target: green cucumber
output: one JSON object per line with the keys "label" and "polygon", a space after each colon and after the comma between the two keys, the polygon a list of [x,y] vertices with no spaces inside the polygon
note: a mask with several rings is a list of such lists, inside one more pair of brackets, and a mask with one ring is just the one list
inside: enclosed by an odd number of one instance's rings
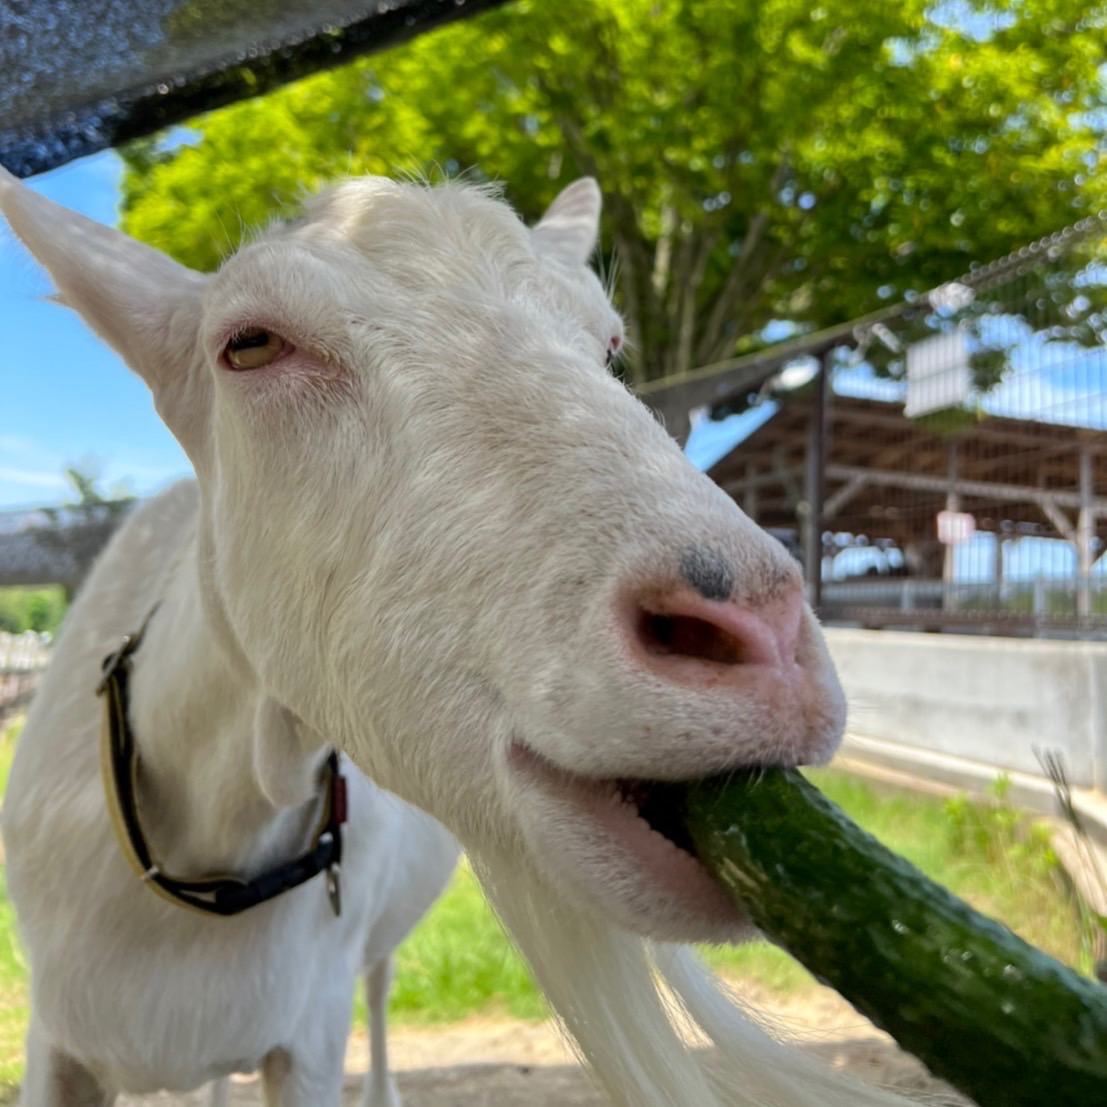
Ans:
{"label": "green cucumber", "polygon": [[1075,1107],[1107,1104],[1107,989],[1037,950],[997,922],[983,916],[865,833],[797,771],[774,769],[738,773],[689,786],[681,798],[687,827],[700,857],[768,939],[781,946],[940,1076],[984,1107]]}

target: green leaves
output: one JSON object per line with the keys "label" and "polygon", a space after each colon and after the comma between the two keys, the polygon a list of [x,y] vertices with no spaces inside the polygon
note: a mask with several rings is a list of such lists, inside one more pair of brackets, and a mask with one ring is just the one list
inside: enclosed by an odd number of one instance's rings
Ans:
{"label": "green leaves", "polygon": [[794,0],[563,0],[558,5],[523,1],[431,33],[400,48],[209,116],[196,124],[197,141],[160,149],[147,144],[129,151],[123,226],[195,267],[210,268],[249,230],[295,210],[300,195],[335,177],[364,173],[458,174],[506,181],[521,213],[533,220],[567,181],[587,172],[599,177],[606,199],[604,248],[619,255],[619,297],[633,340],[632,380],[668,375],[724,358],[775,317],[813,328],[854,317],[910,290],[924,290],[1107,204],[1102,47],[1107,19],[1106,0],[1027,0],[1019,4],[844,1],[822,9]]}

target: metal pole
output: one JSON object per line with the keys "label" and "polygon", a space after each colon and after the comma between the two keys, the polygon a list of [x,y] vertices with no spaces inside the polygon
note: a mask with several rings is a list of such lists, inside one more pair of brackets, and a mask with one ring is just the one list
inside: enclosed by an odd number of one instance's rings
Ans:
{"label": "metal pole", "polygon": [[1001,531],[997,528],[994,535],[993,566],[993,574],[995,586],[995,597],[994,602],[997,610],[1002,608],[1004,597],[1004,554],[1005,538]]}
{"label": "metal pole", "polygon": [[1091,571],[1094,561],[1092,548],[1096,524],[1093,455],[1086,445],[1081,448],[1079,460],[1079,488],[1081,503],[1076,531],[1078,572],[1076,598],[1077,616],[1083,620],[1091,616]]}
{"label": "metal pole", "polygon": [[[956,513],[960,511],[960,496],[958,488],[959,463],[957,444],[956,440],[951,440],[947,448],[948,470],[948,487],[946,499],[946,512]],[[955,609],[957,605],[953,584],[956,570],[956,544],[950,541],[945,548],[943,570],[943,609],[947,611]]]}
{"label": "metal pole", "polygon": [[757,475],[757,470],[755,465],[749,462],[746,466],[746,484],[744,496],[743,509],[752,521],[757,522],[759,514],[758,489],[756,481]]}
{"label": "metal pole", "polygon": [[822,602],[822,537],[824,508],[826,456],[829,438],[829,389],[828,352],[819,357],[819,371],[814,383],[815,393],[809,421],[805,481],[804,500],[801,506],[805,576],[808,603],[818,612]]}

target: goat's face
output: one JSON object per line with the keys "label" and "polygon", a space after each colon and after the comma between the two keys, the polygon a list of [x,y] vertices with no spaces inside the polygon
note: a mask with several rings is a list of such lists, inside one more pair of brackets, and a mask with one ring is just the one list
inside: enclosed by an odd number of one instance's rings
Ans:
{"label": "goat's face", "polygon": [[472,849],[521,856],[551,884],[640,932],[663,938],[725,937],[743,922],[694,860],[652,829],[651,782],[696,778],[740,765],[821,762],[834,751],[844,722],[840,692],[791,558],[688,462],[651,415],[611,375],[604,363],[622,341],[621,323],[585,262],[595,240],[600,197],[590,180],[569,187],[533,231],[487,192],[457,185],[431,189],[370,179],[346,184],[313,201],[303,219],[246,248],[213,277],[199,277],[117,234],[57,210],[8,179],[0,194],[15,229],[53,272],[63,296],[148,379],[163,417],[194,461],[203,494],[200,568],[207,607],[269,694],[380,782],[435,814]]}

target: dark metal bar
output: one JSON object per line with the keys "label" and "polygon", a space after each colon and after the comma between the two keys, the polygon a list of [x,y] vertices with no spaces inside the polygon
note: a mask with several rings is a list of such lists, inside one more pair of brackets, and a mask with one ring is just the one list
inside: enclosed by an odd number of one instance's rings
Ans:
{"label": "dark metal bar", "polygon": [[[0,163],[21,178],[53,169],[72,160],[174,126],[198,114],[264,94],[290,81],[347,63],[360,56],[391,47],[448,22],[503,5],[508,0],[393,0],[371,5],[363,16],[343,25],[328,23],[284,41],[260,43],[246,50],[221,41],[225,54],[183,73],[151,74],[145,82],[86,102],[66,105],[66,110],[12,127],[0,122]],[[18,71],[0,75],[5,84],[18,80]]]}
{"label": "dark metal bar", "polygon": [[1079,488],[1080,506],[1076,531],[1076,547],[1078,563],[1077,574],[1077,616],[1087,619],[1092,613],[1093,600],[1090,575],[1094,560],[1092,547],[1096,532],[1094,460],[1090,450],[1086,445],[1081,448],[1079,472]]}
{"label": "dark metal bar", "polygon": [[[698,407],[725,408],[741,400],[744,394],[756,392],[765,380],[786,363],[808,356],[825,359],[833,349],[858,347],[859,336],[871,333],[875,327],[897,323],[931,311],[931,297],[947,286],[941,285],[920,295],[876,310],[866,315],[776,344],[768,349],[705,366],[684,373],[639,384],[634,389],[641,399],[653,409],[678,441],[684,442],[690,428],[687,412]],[[1066,249],[1107,229],[1107,208],[992,263],[966,272],[954,282],[974,290],[983,290],[1013,278],[1043,263],[1051,251]]]}
{"label": "dark metal bar", "polygon": [[[961,512],[961,501],[959,489],[959,457],[957,439],[948,441],[947,452],[948,483],[946,494],[945,510],[952,514]],[[956,544],[951,541],[945,544],[943,563],[943,607],[946,611],[955,609],[957,601],[956,591],[953,587],[956,569]]]}
{"label": "dark metal bar", "polygon": [[829,434],[829,353],[824,353],[820,359],[820,368],[814,383],[815,397],[810,413],[802,519],[803,549],[808,602],[817,613],[822,601],[823,526],[827,446]]}

